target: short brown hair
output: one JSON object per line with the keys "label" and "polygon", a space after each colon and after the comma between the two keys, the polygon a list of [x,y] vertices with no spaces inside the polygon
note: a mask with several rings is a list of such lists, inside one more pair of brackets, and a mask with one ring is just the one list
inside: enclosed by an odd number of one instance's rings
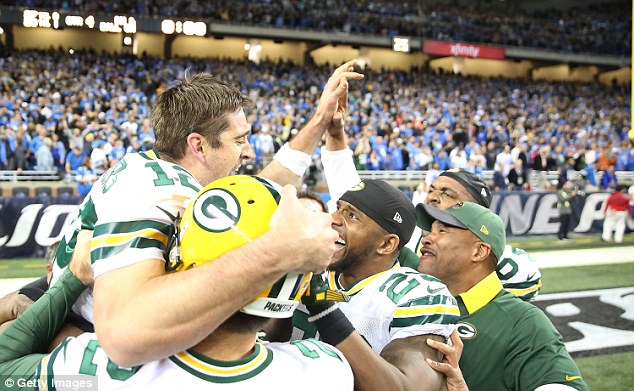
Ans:
{"label": "short brown hair", "polygon": [[182,158],[186,147],[185,140],[190,133],[198,133],[204,136],[213,148],[221,147],[220,136],[228,127],[227,113],[233,113],[240,109],[247,109],[253,105],[253,101],[236,87],[221,81],[209,74],[200,73],[185,78],[166,90],[159,96],[151,114],[156,141],[154,147],[159,153],[174,160]]}

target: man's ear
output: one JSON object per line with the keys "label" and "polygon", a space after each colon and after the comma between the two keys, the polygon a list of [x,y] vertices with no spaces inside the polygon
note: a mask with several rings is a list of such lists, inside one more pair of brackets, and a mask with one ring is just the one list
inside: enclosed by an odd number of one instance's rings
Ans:
{"label": "man's ear", "polygon": [[492,252],[492,251],[491,247],[487,244],[483,242],[477,242],[477,246],[474,249],[473,257],[472,258],[474,262],[480,262],[487,261]]}
{"label": "man's ear", "polygon": [[377,248],[377,252],[382,255],[385,254],[389,254],[393,253],[398,250],[398,246],[400,242],[400,240],[398,236],[394,234],[389,234],[384,237],[381,245]]}
{"label": "man's ear", "polygon": [[192,133],[187,136],[187,149],[196,156],[202,156],[209,147],[209,146],[205,139],[201,134],[197,133]]}

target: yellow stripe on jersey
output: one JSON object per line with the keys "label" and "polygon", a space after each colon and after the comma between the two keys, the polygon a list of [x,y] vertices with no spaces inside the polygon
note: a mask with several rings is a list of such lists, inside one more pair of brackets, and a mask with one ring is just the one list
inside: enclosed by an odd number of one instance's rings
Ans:
{"label": "yellow stripe on jersey", "polygon": [[42,358],[40,365],[41,370],[40,371],[40,378],[39,387],[40,391],[42,391],[46,390],[47,386],[47,380],[48,372],[47,374],[48,366],[48,362],[50,358],[50,354]]}
{"label": "yellow stripe on jersey", "polygon": [[517,296],[521,296],[530,293],[534,292],[538,290],[539,290],[542,285],[542,281],[540,280],[539,279],[538,283],[530,287],[522,289],[514,289],[506,287],[504,289],[508,292],[513,294]]}
{"label": "yellow stripe on jersey", "polygon": [[258,355],[252,360],[242,365],[239,365],[227,367],[217,366],[199,359],[185,351],[179,353],[175,356],[192,369],[207,375],[218,376],[239,376],[248,373],[260,365],[264,364],[268,355],[268,350],[261,345]]}
{"label": "yellow stripe on jersey", "polygon": [[155,159],[159,159],[158,158],[155,151],[152,149],[148,151],[145,151],[145,154],[152,159],[157,160]]}
{"label": "yellow stripe on jersey", "polygon": [[394,310],[394,317],[407,317],[429,315],[439,314],[448,315],[454,315],[459,316],[460,312],[458,307],[454,305],[423,305],[421,306],[416,306],[404,308],[398,308]]}
{"label": "yellow stripe on jersey", "polygon": [[111,234],[96,238],[93,238],[91,242],[91,251],[104,246],[120,246],[132,240],[140,237],[157,240],[167,246],[168,240],[168,236],[158,230],[150,228],[146,228],[136,231],[117,234]]}
{"label": "yellow stripe on jersey", "polygon": [[306,289],[302,289],[305,287],[308,287],[308,283],[309,284],[312,277],[312,273],[307,273],[302,280],[300,284],[300,288],[297,293],[293,299],[293,300],[298,301],[300,301]]}

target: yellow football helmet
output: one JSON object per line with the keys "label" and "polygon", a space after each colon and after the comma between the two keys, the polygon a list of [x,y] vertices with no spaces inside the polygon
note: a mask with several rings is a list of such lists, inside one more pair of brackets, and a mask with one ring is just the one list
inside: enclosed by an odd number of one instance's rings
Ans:
{"label": "yellow football helmet", "polygon": [[[243,175],[235,175],[216,180],[203,188],[187,207],[180,223],[178,254],[176,261],[172,260],[173,271],[182,271],[213,260],[225,253],[246,244],[260,235],[268,231],[270,220],[277,207],[280,197],[279,192],[280,186],[262,177]],[[271,318],[286,318],[291,317],[310,281],[311,273],[305,274],[290,272],[269,288],[257,295],[252,302],[243,307],[241,311],[248,314]]]}

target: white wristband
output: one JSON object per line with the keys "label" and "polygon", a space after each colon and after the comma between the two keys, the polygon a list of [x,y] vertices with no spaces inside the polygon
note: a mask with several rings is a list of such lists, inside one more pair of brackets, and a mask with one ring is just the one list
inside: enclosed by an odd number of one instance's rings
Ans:
{"label": "white wristband", "polygon": [[330,314],[339,308],[339,303],[335,303],[335,304],[331,306],[319,313],[315,315],[308,317],[308,321],[312,323],[317,320],[322,318]]}
{"label": "white wristband", "polygon": [[295,175],[301,177],[303,176],[306,170],[310,165],[312,161],[311,156],[301,151],[295,150],[291,148],[287,142],[280,149],[272,158],[290,171]]}

